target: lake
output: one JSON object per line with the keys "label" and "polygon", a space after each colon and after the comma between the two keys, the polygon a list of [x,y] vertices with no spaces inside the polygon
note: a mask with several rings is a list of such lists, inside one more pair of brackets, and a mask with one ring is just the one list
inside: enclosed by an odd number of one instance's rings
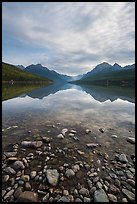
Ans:
{"label": "lake", "polygon": [[[96,161],[100,160],[103,164],[103,159],[100,155],[108,154],[109,158],[113,160],[116,152],[126,154],[130,163],[127,169],[133,165],[131,155],[134,155],[135,150],[135,146],[127,141],[128,136],[129,137],[135,138],[135,90],[131,88],[121,87],[79,86],[67,83],[69,84],[55,84],[45,87],[39,87],[16,85],[3,85],[2,120],[2,143],[3,151],[12,151],[13,145],[18,144],[25,140],[28,141],[40,140],[41,138],[46,136],[52,139],[51,146],[52,148],[50,153],[55,154],[55,157],[50,160],[46,163],[49,168],[58,168],[66,163],[72,167],[72,164],[80,161],[91,166],[93,165],[93,158],[97,169]],[[82,175],[83,179],[80,181],[83,186],[87,187],[87,180],[86,182],[87,172],[83,168],[74,180],[63,180],[64,184],[59,184],[58,188],[62,185],[67,189],[69,189],[76,185]],[[26,174],[29,174],[32,169],[38,171],[44,166],[46,152],[45,155],[40,157],[32,163],[30,168],[26,170]],[[88,143],[100,144],[97,150],[93,151],[87,147]],[[63,139],[57,137],[61,132],[63,128],[68,130]],[[20,147],[18,153],[20,157],[25,156]],[[98,176],[107,176],[103,171],[99,170]],[[70,134],[71,130],[76,131],[76,134]],[[119,200],[123,198],[123,194],[120,193]],[[35,149],[30,151],[36,154]],[[39,187],[33,184],[34,189]],[[4,188],[9,187],[4,184]],[[28,154],[28,149],[25,153]],[[62,151],[67,152],[66,154]]]}
{"label": "lake", "polygon": [[[27,131],[37,129],[42,132],[45,130],[45,126],[58,126],[64,128],[70,127],[89,128],[93,132],[98,133],[99,128],[109,129],[114,129],[113,134],[119,134],[119,137],[125,137],[133,135],[134,137],[135,125],[135,96],[134,89],[118,87],[83,86],[81,88],[80,86],[68,84],[58,84],[56,85],[52,85],[45,87],[39,87],[28,92],[4,101],[2,103],[2,123],[3,129],[13,126],[18,126],[18,128],[13,131],[11,130],[14,128],[8,129],[13,132],[10,136],[6,134],[3,135],[3,148],[7,142],[11,142],[15,140],[18,140],[23,137],[25,139]],[[11,89],[13,89],[13,95],[16,95],[16,91],[18,93],[14,86],[8,86],[5,92],[6,92],[7,99],[11,92],[12,93]],[[19,90],[25,90],[23,86],[19,85],[21,86],[17,86]],[[29,88],[27,86],[26,90]],[[56,124],[61,123],[58,125]]]}

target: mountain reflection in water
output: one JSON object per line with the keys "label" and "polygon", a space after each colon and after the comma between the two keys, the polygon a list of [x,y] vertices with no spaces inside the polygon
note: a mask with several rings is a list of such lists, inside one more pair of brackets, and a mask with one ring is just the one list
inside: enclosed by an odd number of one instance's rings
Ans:
{"label": "mountain reflection in water", "polygon": [[22,97],[27,95],[32,98],[37,98],[41,99],[51,94],[54,94],[59,91],[63,90],[72,89],[72,88],[75,89],[83,91],[90,95],[97,101],[102,102],[106,102],[104,101],[109,100],[112,102],[118,99],[125,100],[126,100],[132,103],[135,103],[135,89],[131,88],[124,87],[120,87],[112,86],[114,87],[107,86],[109,87],[101,86],[88,86],[84,85],[80,86],[68,84],[58,85],[54,84],[47,87],[44,87],[32,90],[32,91],[22,95]]}

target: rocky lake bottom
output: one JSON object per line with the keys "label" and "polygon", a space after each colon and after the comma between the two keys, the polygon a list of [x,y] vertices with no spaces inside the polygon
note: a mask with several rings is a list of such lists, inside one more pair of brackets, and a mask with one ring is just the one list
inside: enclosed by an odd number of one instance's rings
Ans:
{"label": "rocky lake bottom", "polygon": [[[44,132],[37,128],[25,130],[28,136],[24,141],[22,137],[16,141],[4,146],[2,158],[2,200],[5,202],[126,202],[135,201],[135,143],[135,139],[131,130],[128,131],[127,137],[119,137],[119,133],[112,128],[86,129],[78,125],[74,126],[64,127],[59,123],[53,125],[50,121],[45,125]],[[3,129],[3,135],[12,134],[12,132],[19,134],[19,127],[16,125]]]}
{"label": "rocky lake bottom", "polygon": [[69,85],[61,87],[51,86],[34,90],[28,93],[23,94],[21,90],[17,91],[22,95],[15,94],[9,94],[16,91],[14,87],[6,88],[3,92],[4,96],[2,106],[2,201],[5,202],[135,202],[135,116],[134,91],[126,88],[96,87],[81,87]]}

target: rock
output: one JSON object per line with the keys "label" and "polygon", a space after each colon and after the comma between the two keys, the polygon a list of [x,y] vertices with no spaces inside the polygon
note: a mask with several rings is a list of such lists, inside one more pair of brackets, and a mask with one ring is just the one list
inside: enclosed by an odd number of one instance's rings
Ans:
{"label": "rock", "polygon": [[79,194],[87,196],[88,194],[89,196],[89,190],[85,188],[81,188],[79,191]]}
{"label": "rock", "polygon": [[15,198],[17,199],[23,191],[23,187],[18,187],[15,192],[14,195]]}
{"label": "rock", "polygon": [[131,179],[127,179],[127,183],[133,187],[135,187],[135,181]]}
{"label": "rock", "polygon": [[3,182],[7,182],[9,179],[9,175],[3,175]]}
{"label": "rock", "polygon": [[2,190],[2,197],[6,194],[6,190]]}
{"label": "rock", "polygon": [[11,175],[17,174],[16,173],[14,169],[10,167],[7,167],[3,169],[3,171]]}
{"label": "rock", "polygon": [[101,163],[101,162],[98,158],[97,163],[99,166]]}
{"label": "rock", "polygon": [[104,190],[102,189],[98,189],[100,190],[96,190],[94,193],[94,202],[109,202],[109,200]]}
{"label": "rock", "polygon": [[116,174],[120,176],[124,176],[124,172],[121,170],[117,171],[116,170]]}
{"label": "rock", "polygon": [[42,137],[42,141],[46,143],[50,143],[51,139],[48,137]]}
{"label": "rock", "polygon": [[119,157],[119,161],[123,163],[128,163],[128,162],[127,158],[125,154],[121,154]]}
{"label": "rock", "polygon": [[78,132],[74,130],[70,130],[70,133],[75,134]]}
{"label": "rock", "polygon": [[4,152],[4,155],[6,155],[6,157],[15,157],[17,154],[17,152]]}
{"label": "rock", "polygon": [[120,202],[128,202],[127,198],[122,198],[122,201]]}
{"label": "rock", "polygon": [[58,182],[59,176],[59,174],[57,170],[55,169],[48,169],[46,172],[46,176],[48,181],[51,186],[56,186]]}
{"label": "rock", "polygon": [[31,179],[35,178],[35,177],[37,173],[36,171],[31,171],[30,175]]}
{"label": "rock", "polygon": [[102,184],[99,182],[97,182],[96,187],[98,189],[102,189]]}
{"label": "rock", "polygon": [[96,187],[92,187],[90,190],[90,194],[92,195],[96,190]]}
{"label": "rock", "polygon": [[4,197],[4,200],[6,200],[6,199],[11,197],[13,195],[14,191],[14,189],[10,190]]}
{"label": "rock", "polygon": [[99,177],[95,177],[94,176],[93,181],[95,184],[98,180],[99,182]]}
{"label": "rock", "polygon": [[88,129],[86,129],[85,133],[86,131],[86,135],[87,134],[92,131]]}
{"label": "rock", "polygon": [[104,129],[102,128],[101,128],[98,130],[102,133],[104,133]]}
{"label": "rock", "polygon": [[117,202],[117,197],[116,196],[112,194],[108,194],[108,196],[109,200],[113,202]]}
{"label": "rock", "polygon": [[127,170],[126,173],[128,179],[133,179],[134,175],[130,172],[132,171]]}
{"label": "rock", "polygon": [[78,190],[76,189],[74,189],[73,195],[76,196],[78,195]]}
{"label": "rock", "polygon": [[126,195],[129,200],[130,201],[134,201],[135,199],[135,194],[130,191],[126,189],[122,188],[122,191],[124,195]]}
{"label": "rock", "polygon": [[39,201],[38,198],[38,194],[34,192],[28,191],[23,191],[25,192],[21,192],[18,198],[17,202],[38,202]]}
{"label": "rock", "polygon": [[21,178],[23,181],[28,182],[30,180],[30,176],[28,175],[22,175]]}
{"label": "rock", "polygon": [[81,202],[83,201],[79,198],[77,198],[76,197],[75,202]]}
{"label": "rock", "polygon": [[9,157],[7,160],[7,162],[13,162],[18,160],[18,158],[16,157]]}
{"label": "rock", "polygon": [[23,161],[25,166],[28,167],[29,166],[27,161],[24,157],[22,160]]}
{"label": "rock", "polygon": [[67,130],[69,129],[65,128],[60,132],[65,136],[65,133],[69,131]]}
{"label": "rock", "polygon": [[68,190],[63,190],[63,194],[64,196],[68,196],[69,194]]}
{"label": "rock", "polygon": [[47,202],[49,198],[50,194],[48,193],[43,197],[42,201],[45,202]]}
{"label": "rock", "polygon": [[79,140],[78,137],[74,136],[76,137],[73,137],[74,140]]}
{"label": "rock", "polygon": [[135,168],[129,168],[130,171],[134,174],[135,174]]}
{"label": "rock", "polygon": [[63,196],[56,202],[69,202],[68,198],[64,196]]}
{"label": "rock", "polygon": [[41,141],[32,141],[34,142],[30,141],[22,141],[21,144],[23,147],[28,148],[38,148],[42,146],[43,142]]}
{"label": "rock", "polygon": [[69,133],[69,136],[72,137],[75,135],[73,133]]}
{"label": "rock", "polygon": [[26,182],[25,185],[25,189],[26,191],[30,191],[31,190],[31,186],[29,182]]}
{"label": "rock", "polygon": [[92,181],[89,179],[87,179],[88,187],[91,189],[93,185],[92,186]]}
{"label": "rock", "polygon": [[83,151],[79,150],[76,151],[81,155],[84,155],[85,153]]}
{"label": "rock", "polygon": [[83,201],[86,202],[90,202],[91,201],[90,198],[86,197],[84,197]]}
{"label": "rock", "polygon": [[135,138],[129,137],[128,136],[127,140],[129,143],[134,144],[135,144]]}
{"label": "rock", "polygon": [[61,134],[60,134],[56,136],[58,137],[56,138],[63,139],[64,139],[64,136]]}
{"label": "rock", "polygon": [[89,143],[85,145],[88,146],[86,147],[93,148],[99,146],[99,144],[95,143]]}
{"label": "rock", "polygon": [[18,180],[18,184],[21,186],[25,185],[24,184],[24,181],[22,180]]}
{"label": "rock", "polygon": [[111,192],[113,192],[115,194],[120,193],[119,187],[118,189],[115,185],[111,184],[109,185],[110,191]]}
{"label": "rock", "polygon": [[120,180],[116,179],[115,181],[115,185],[119,187],[120,187],[121,183],[120,185]]}
{"label": "rock", "polygon": [[65,174],[68,178],[74,176],[75,174],[75,172],[71,169],[67,169],[65,173]]}
{"label": "rock", "polygon": [[80,168],[78,164],[77,164],[73,166],[73,170],[75,173],[80,170]]}
{"label": "rock", "polygon": [[15,161],[13,165],[13,168],[16,170],[21,170],[25,169],[25,167],[22,161]]}
{"label": "rock", "polygon": [[112,135],[112,138],[117,138],[117,135]]}

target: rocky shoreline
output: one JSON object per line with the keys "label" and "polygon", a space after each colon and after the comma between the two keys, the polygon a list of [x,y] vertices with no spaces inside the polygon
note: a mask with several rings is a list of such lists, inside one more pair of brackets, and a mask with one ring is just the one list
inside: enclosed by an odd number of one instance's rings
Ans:
{"label": "rocky shoreline", "polygon": [[[124,151],[113,150],[113,156],[103,148],[102,144],[98,143],[93,140],[89,143],[84,144],[86,151],[79,147],[66,147],[64,142],[66,138],[69,145],[69,140],[75,141],[73,143],[78,143],[80,139],[79,137],[78,130],[74,129],[64,128],[55,137],[49,136],[42,136],[29,140],[25,140],[18,143],[11,144],[9,151],[3,151],[2,160],[2,201],[5,202],[131,202],[135,202],[135,155],[131,154],[127,155]],[[129,137],[124,141],[134,149],[135,138]],[[90,129],[85,129],[85,135],[92,134]],[[105,131],[101,128],[99,130],[102,135]],[[117,139],[117,135],[112,134],[112,138]],[[27,131],[29,135],[32,131]]]}

